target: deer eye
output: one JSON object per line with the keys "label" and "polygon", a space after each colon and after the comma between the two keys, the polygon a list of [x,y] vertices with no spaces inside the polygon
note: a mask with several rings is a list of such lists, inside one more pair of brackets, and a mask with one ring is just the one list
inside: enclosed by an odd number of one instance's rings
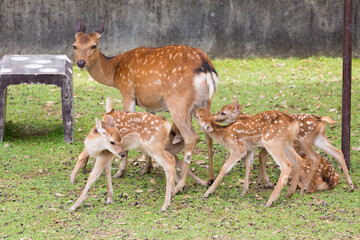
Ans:
{"label": "deer eye", "polygon": [[221,115],[226,115],[226,113],[225,112],[221,112]]}
{"label": "deer eye", "polygon": [[92,45],[91,48],[92,49],[96,49],[97,46],[96,45]]}
{"label": "deer eye", "polygon": [[73,49],[76,50],[77,48],[77,47],[73,45]]}
{"label": "deer eye", "polygon": [[112,145],[115,145],[115,142],[114,141],[110,141],[111,146]]}

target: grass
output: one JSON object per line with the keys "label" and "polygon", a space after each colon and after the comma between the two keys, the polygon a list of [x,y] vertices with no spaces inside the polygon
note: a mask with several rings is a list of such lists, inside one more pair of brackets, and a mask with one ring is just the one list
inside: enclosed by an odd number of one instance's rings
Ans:
{"label": "grass", "polygon": [[[131,161],[125,178],[113,179],[115,204],[105,205],[107,186],[103,174],[90,190],[87,199],[76,212],[68,211],[84,187],[88,174],[79,172],[76,185],[70,184],[69,176],[83,147],[83,140],[95,122],[95,117],[100,118],[104,112],[105,97],[111,96],[117,110],[122,108],[120,91],[99,84],[91,80],[86,72],[74,68],[75,122],[74,143],[68,144],[63,142],[60,91],[55,86],[33,85],[10,86],[8,90],[7,117],[4,139],[0,146],[0,238],[17,239],[207,239],[334,239],[360,238],[360,196],[358,188],[351,194],[343,177],[340,184],[334,190],[319,192],[309,195],[300,195],[298,190],[289,200],[285,198],[287,187],[282,191],[278,201],[270,208],[263,207],[273,190],[264,187],[256,188],[252,184],[246,197],[240,196],[245,172],[243,162],[239,162],[223,180],[216,192],[206,199],[202,198],[207,188],[196,185],[193,180],[188,179],[185,191],[175,196],[168,211],[160,214],[165,192],[165,178],[162,170],[157,166],[150,175],[140,175],[144,163],[136,160],[141,155],[134,150],[130,154]],[[327,128],[327,133],[334,146],[341,148],[341,130],[342,60],[337,58],[313,57],[302,59],[217,59],[212,60],[221,80],[213,102],[212,111],[216,112],[224,104],[232,103],[236,97],[243,106],[243,112],[254,114],[265,110],[276,109],[291,113],[307,112],[313,114],[330,116],[339,122]],[[351,135],[351,176],[356,186],[360,185],[359,137],[360,133],[359,107],[360,59],[354,59],[353,66],[352,122]],[[193,122],[201,138],[193,158],[192,168],[199,177],[207,179],[207,153],[204,136]],[[215,145],[215,172],[219,171],[228,153],[221,145]],[[273,182],[277,181],[279,170],[273,161],[269,161],[267,170]],[[256,180],[259,165],[256,158],[252,172],[252,181]],[[118,160],[114,159],[113,174],[117,168]],[[331,162],[338,168],[336,161],[330,158]],[[91,159],[89,166],[93,166],[95,160]]]}

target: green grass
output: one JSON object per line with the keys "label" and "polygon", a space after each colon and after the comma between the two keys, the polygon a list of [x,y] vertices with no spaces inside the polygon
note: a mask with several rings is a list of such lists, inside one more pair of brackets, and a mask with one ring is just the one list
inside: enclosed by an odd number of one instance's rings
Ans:
{"label": "green grass", "polygon": [[[319,192],[309,195],[300,195],[298,190],[289,200],[285,198],[287,187],[282,191],[278,201],[270,208],[263,207],[273,190],[264,187],[256,188],[250,184],[249,193],[244,197],[240,196],[243,185],[239,180],[245,178],[244,163],[240,161],[224,179],[214,194],[207,199],[202,198],[207,188],[196,185],[192,179],[188,179],[185,191],[175,196],[168,211],[160,214],[165,194],[165,179],[163,171],[158,167],[149,175],[140,175],[144,163],[135,160],[141,155],[135,151],[131,151],[128,171],[125,178],[113,179],[114,191],[114,204],[105,205],[107,189],[104,173],[89,191],[88,198],[76,212],[68,211],[85,185],[88,174],[79,172],[76,185],[70,184],[69,176],[83,147],[83,140],[94,124],[96,117],[100,118],[105,110],[105,98],[110,95],[117,110],[122,108],[122,98],[118,90],[101,85],[91,80],[86,72],[74,68],[75,122],[74,143],[68,144],[63,142],[60,91],[55,86],[33,85],[10,86],[8,90],[7,117],[4,139],[0,146],[0,238],[19,239],[147,239],[325,239],[337,239],[360,238],[360,196],[358,187],[351,194],[343,177],[340,184],[334,190]],[[243,106],[243,112],[251,114],[272,109],[293,113],[304,112],[319,115],[328,115],[339,122],[327,128],[327,134],[334,146],[341,148],[341,138],[342,58],[313,57],[304,59],[236,59],[212,60],[220,77],[218,90],[213,100],[212,111],[216,112],[222,105],[232,103],[236,97]],[[360,60],[354,58],[353,65],[352,123],[351,132],[351,176],[356,186],[360,185],[359,137],[360,79]],[[206,160],[207,152],[203,134],[198,130],[198,126],[194,121],[194,125],[201,137],[196,149],[191,166],[199,177],[206,179],[208,173],[207,164],[195,164],[200,160]],[[221,145],[215,145],[215,172],[219,171],[228,153]],[[279,171],[276,165],[269,161],[268,172],[273,182],[277,181]],[[256,158],[252,172],[252,181],[256,180],[259,165]],[[113,166],[114,174],[118,163],[115,159]],[[94,159],[90,159],[89,167],[93,167]],[[336,161],[330,157],[331,162],[338,168]]]}

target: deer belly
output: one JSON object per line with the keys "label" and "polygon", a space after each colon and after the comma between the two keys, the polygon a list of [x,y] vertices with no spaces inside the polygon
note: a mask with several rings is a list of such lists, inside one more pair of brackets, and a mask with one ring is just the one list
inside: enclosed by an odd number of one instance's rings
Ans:
{"label": "deer belly", "polygon": [[136,104],[141,107],[149,111],[154,112],[163,112],[168,110],[167,107],[166,103],[163,97],[164,96],[159,95],[143,94],[145,95],[137,96],[136,97]]}

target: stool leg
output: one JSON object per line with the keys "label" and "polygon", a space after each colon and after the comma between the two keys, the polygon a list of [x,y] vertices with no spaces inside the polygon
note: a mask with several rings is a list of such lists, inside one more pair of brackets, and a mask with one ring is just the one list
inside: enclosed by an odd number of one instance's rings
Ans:
{"label": "stool leg", "polygon": [[4,141],[3,140],[4,131],[5,127],[6,117],[6,112],[7,94],[7,87],[0,89],[0,142]]}
{"label": "stool leg", "polygon": [[60,87],[61,89],[62,110],[63,121],[64,137],[65,142],[70,142],[70,144],[73,140],[74,119],[73,116],[73,87],[71,79],[66,78],[63,82],[64,84]]}

